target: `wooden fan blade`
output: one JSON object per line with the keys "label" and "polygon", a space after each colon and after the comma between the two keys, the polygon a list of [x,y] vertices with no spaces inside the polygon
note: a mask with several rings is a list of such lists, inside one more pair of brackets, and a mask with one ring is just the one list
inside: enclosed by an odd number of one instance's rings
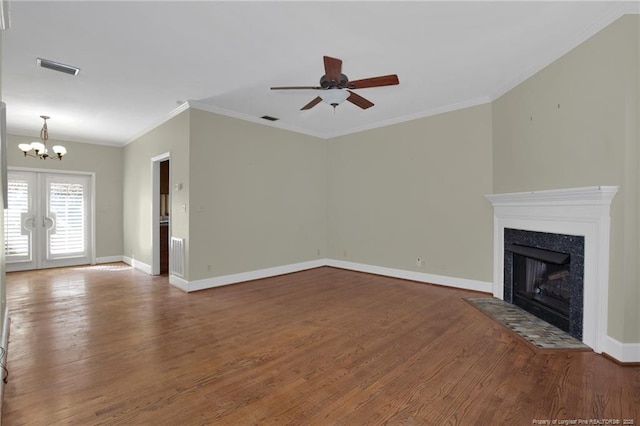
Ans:
{"label": "wooden fan blade", "polygon": [[359,89],[364,88],[386,86],[395,85],[399,85],[399,80],[397,75],[393,74],[394,75],[387,75],[383,76],[375,77],[352,81],[348,82],[348,88],[353,89]]}
{"label": "wooden fan blade", "polygon": [[318,90],[323,89],[322,87],[318,86],[282,86],[280,87],[271,87],[271,90]]}
{"label": "wooden fan blade", "polygon": [[322,101],[321,96],[320,98],[319,96],[315,98],[303,107],[302,106],[301,110],[306,110],[310,109]]}
{"label": "wooden fan blade", "polygon": [[335,58],[324,56],[324,62],[325,74],[328,81],[340,82],[341,78],[341,74],[342,60]]}
{"label": "wooden fan blade", "polygon": [[351,94],[350,95],[346,100],[350,102],[363,109],[366,109],[374,105],[373,103],[359,95],[349,90],[347,91]]}

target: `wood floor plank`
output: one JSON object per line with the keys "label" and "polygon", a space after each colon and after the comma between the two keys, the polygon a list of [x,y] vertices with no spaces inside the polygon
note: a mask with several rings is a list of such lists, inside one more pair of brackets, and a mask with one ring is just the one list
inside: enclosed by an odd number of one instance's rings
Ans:
{"label": "wood floor plank", "polygon": [[6,386],[2,420],[4,425],[76,424],[81,425],[161,424],[166,425],[233,425],[484,424],[532,424],[533,419],[631,419],[640,424],[640,367],[622,367],[593,352],[551,351],[540,352],[465,302],[463,297],[478,297],[477,293],[325,267],[297,273],[187,294],[170,286],[166,277],[152,277],[121,264],[7,274],[7,295],[12,323],[8,356],[9,382]]}

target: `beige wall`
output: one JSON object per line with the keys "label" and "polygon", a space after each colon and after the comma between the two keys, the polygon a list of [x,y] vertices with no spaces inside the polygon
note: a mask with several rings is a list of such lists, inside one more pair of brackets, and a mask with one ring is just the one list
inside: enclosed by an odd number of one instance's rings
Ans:
{"label": "beige wall", "polygon": [[165,153],[170,153],[170,179],[173,184],[182,183],[182,190],[176,191],[172,190],[170,195],[171,207],[171,232],[174,237],[185,238],[185,248],[188,260],[189,240],[189,219],[187,213],[183,212],[180,206],[189,204],[189,111],[185,111],[130,143],[124,147],[124,180],[123,203],[124,231],[124,256],[151,266],[152,262],[152,228],[151,224],[152,214],[152,163],[151,159]]}
{"label": "beige wall", "polygon": [[[329,257],[354,262],[488,282],[492,281],[492,209],[483,196],[492,192],[491,105],[474,107],[329,140],[328,197],[329,222],[328,227]],[[424,259],[425,265],[419,268],[416,258]]]}
{"label": "beige wall", "polygon": [[639,242],[640,236],[638,230],[640,214],[638,203],[639,184],[638,125],[639,115],[639,17],[628,14],[500,98],[493,103],[493,185],[495,193],[603,185],[617,185],[621,187],[612,204],[612,229],[609,302],[609,335],[622,342],[640,342]]}
{"label": "beige wall", "polygon": [[[8,166],[43,170],[80,172],[95,173],[96,201],[95,209],[96,249],[96,257],[121,256],[123,244],[122,231],[123,227],[122,208],[123,166],[123,148],[107,146],[50,139],[48,145],[62,144],[67,148],[68,154],[60,161],[55,159],[39,160],[29,157],[24,157],[23,153],[16,146],[21,143],[29,143],[39,138],[15,135],[8,135]],[[55,122],[53,118],[48,124],[50,129],[50,134],[55,133]]]}
{"label": "beige wall", "polygon": [[191,109],[190,174],[189,183],[191,198],[189,217],[191,235],[189,278],[194,280],[285,265],[326,257],[326,142],[316,138],[198,110]]}

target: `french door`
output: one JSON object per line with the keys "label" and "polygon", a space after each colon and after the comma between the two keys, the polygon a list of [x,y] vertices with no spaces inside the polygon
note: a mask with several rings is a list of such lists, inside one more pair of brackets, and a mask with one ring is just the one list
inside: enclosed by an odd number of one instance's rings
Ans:
{"label": "french door", "polygon": [[87,264],[92,261],[91,203],[92,175],[46,173],[27,171],[8,171],[8,207],[5,211],[5,257],[7,271],[15,271]]}

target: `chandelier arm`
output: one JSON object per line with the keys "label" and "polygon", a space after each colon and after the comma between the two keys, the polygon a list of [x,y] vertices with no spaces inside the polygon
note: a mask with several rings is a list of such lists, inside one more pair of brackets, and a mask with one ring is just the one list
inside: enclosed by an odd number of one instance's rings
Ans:
{"label": "chandelier arm", "polygon": [[[52,149],[55,154],[49,155],[48,152],[49,150],[46,145],[47,140],[49,139],[47,121],[50,117],[42,115],[41,117],[44,122],[40,132],[40,136],[41,142],[33,142],[30,144],[19,144],[18,147],[23,153],[25,157],[28,156],[34,158],[45,160],[48,158],[56,158],[62,161],[62,158],[67,152],[66,148],[61,145],[55,145]],[[35,150],[35,155],[30,151]]]}

